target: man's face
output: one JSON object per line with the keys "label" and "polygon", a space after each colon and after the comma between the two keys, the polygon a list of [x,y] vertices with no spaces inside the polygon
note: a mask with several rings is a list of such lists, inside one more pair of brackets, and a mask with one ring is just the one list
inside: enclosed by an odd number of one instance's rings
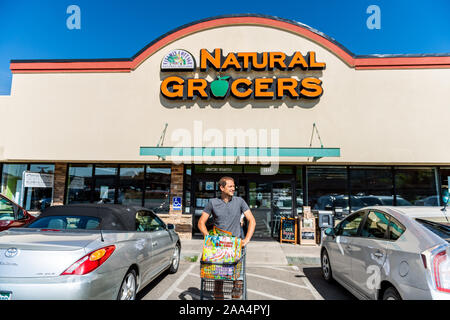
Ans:
{"label": "man's face", "polygon": [[226,185],[224,187],[220,186],[221,191],[226,195],[231,196],[233,196],[235,191],[235,185],[233,180],[226,180]]}

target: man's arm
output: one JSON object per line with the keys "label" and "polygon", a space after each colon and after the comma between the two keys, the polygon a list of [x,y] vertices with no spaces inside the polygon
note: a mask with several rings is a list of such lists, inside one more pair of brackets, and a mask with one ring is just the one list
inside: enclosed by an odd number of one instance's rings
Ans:
{"label": "man's arm", "polygon": [[198,221],[198,228],[203,235],[204,236],[208,235],[208,231],[206,227],[206,223],[209,217],[209,214],[203,211],[201,216],[199,220]]}
{"label": "man's arm", "polygon": [[245,245],[249,242],[253,235],[255,230],[256,224],[255,218],[254,217],[250,209],[249,209],[244,212],[244,215],[249,223],[246,236],[243,240],[242,242],[242,246],[247,246]]}

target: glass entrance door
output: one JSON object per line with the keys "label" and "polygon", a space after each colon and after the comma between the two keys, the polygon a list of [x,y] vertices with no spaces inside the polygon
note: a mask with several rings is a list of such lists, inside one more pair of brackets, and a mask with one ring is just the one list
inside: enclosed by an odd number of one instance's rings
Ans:
{"label": "glass entrance door", "polygon": [[248,182],[248,203],[256,221],[256,227],[254,237],[257,238],[278,237],[281,217],[291,217],[293,212],[292,194],[293,186],[291,182],[254,181],[250,180]]}

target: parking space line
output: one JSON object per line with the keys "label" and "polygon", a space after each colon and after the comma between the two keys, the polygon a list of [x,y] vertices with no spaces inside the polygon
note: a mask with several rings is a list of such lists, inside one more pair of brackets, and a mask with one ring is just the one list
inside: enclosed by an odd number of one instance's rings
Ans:
{"label": "parking space line", "polygon": [[164,294],[159,297],[158,300],[167,300],[167,299],[174,290],[178,288],[178,287],[185,278],[192,270],[193,268],[197,266],[198,268],[198,264],[192,264],[168,289],[164,292]]}
{"label": "parking space line", "polygon": [[268,298],[270,298],[274,300],[287,300],[287,299],[275,296],[269,294],[254,290],[250,289],[247,288],[247,291],[252,293],[267,297]]}
{"label": "parking space line", "polygon": [[301,273],[299,269],[299,271],[294,271],[288,270],[281,268],[270,266],[261,266],[265,268],[272,269],[282,271],[295,274]]}
{"label": "parking space line", "polygon": [[247,273],[247,276],[251,276],[261,278],[263,279],[272,281],[280,283],[287,285],[288,285],[305,289],[311,289],[307,286],[303,286],[298,284],[292,283],[285,281],[271,278],[260,275],[249,273]]}

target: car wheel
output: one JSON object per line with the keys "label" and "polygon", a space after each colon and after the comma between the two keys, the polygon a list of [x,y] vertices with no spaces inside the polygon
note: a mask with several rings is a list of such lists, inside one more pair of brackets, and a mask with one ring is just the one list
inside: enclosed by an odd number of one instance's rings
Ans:
{"label": "car wheel", "polygon": [[180,246],[178,243],[175,247],[174,253],[172,257],[172,261],[171,265],[168,272],[172,274],[177,272],[179,266],[180,258]]}
{"label": "car wheel", "polygon": [[321,267],[323,278],[328,282],[332,282],[332,273],[331,266],[327,250],[323,250],[321,257]]}
{"label": "car wheel", "polygon": [[383,296],[383,300],[402,300],[399,293],[398,292],[395,288],[391,287],[389,287],[389,288],[385,290]]}
{"label": "car wheel", "polygon": [[136,296],[136,273],[134,270],[130,270],[126,275],[123,281],[122,282],[118,295],[117,300],[135,300]]}

